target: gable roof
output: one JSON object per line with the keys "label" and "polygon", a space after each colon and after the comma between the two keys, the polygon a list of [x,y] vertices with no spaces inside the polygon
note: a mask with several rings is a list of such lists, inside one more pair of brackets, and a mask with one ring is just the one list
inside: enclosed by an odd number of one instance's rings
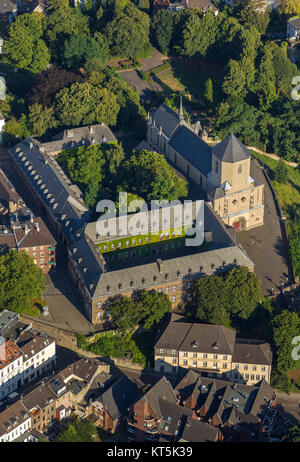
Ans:
{"label": "gable roof", "polygon": [[135,383],[133,382],[125,376],[118,381],[114,384],[97,399],[105,408],[110,416],[113,420],[118,419],[133,403],[141,394],[141,392]]}
{"label": "gable roof", "polygon": [[233,356],[232,361],[234,362],[250,364],[272,365],[272,352],[270,346],[267,342],[244,339],[237,339],[235,344]]}
{"label": "gable roof", "polygon": [[148,402],[156,417],[158,418],[162,417],[161,400],[166,401],[170,403],[176,403],[177,399],[176,395],[169,381],[168,381],[164,375],[157,383],[150,388],[142,398],[144,402]]}
{"label": "gable roof", "polygon": [[233,163],[248,159],[251,155],[249,150],[243,145],[233,133],[231,133],[222,141],[212,148],[213,155],[223,162]]}
{"label": "gable roof", "polygon": [[169,145],[176,151],[180,154],[188,161],[199,170],[204,174],[207,175],[211,169],[212,149],[209,145],[202,140],[199,136],[190,129],[184,125],[180,125],[173,134],[170,140]]}
{"label": "gable roof", "polygon": [[152,116],[152,120],[154,120],[156,125],[158,128],[162,127],[163,132],[169,139],[173,133],[180,123],[180,119],[179,115],[168,106],[164,102],[157,110],[153,112]]}

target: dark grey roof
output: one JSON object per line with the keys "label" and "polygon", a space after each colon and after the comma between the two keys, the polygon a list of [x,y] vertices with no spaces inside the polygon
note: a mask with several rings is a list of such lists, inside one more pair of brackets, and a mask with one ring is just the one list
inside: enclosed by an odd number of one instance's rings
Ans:
{"label": "dark grey roof", "polygon": [[41,198],[51,212],[55,219],[61,226],[67,235],[71,236],[84,227],[85,220],[84,215],[89,211],[83,200],[83,195],[77,186],[73,185],[56,161],[54,157],[43,152],[43,148],[39,142],[29,137],[10,150],[10,153],[32,187]]}
{"label": "dark grey roof", "polygon": [[220,160],[224,162],[232,163],[237,162],[248,159],[251,154],[249,150],[237,139],[233,133],[232,133],[225,138],[225,139],[215,146],[212,149],[213,154]]}
{"label": "dark grey roof", "polygon": [[232,361],[240,363],[253,364],[272,365],[272,352],[269,344],[265,342],[261,341],[252,340],[244,339],[237,339],[234,350]]}
{"label": "dark grey roof", "polygon": [[131,406],[140,396],[141,392],[135,383],[133,382],[125,376],[124,376],[114,384],[96,400],[103,404],[111,418],[114,420],[119,418],[123,414],[126,412],[127,408]]}
{"label": "dark grey roof", "polygon": [[15,1],[9,0],[1,0],[0,5],[0,14],[3,14],[12,13],[16,11],[17,11],[17,6]]}
{"label": "dark grey roof", "polygon": [[69,128],[61,132],[54,137],[53,137],[52,141],[41,144],[46,150],[48,152],[55,152],[84,145],[99,144],[111,142],[117,142],[117,140],[113,133],[108,126],[103,123],[101,124],[93,125],[81,127],[73,128]]}
{"label": "dark grey roof", "polygon": [[189,162],[199,170],[205,175],[207,175],[211,169],[212,148],[206,143],[195,133],[184,125],[180,125],[173,134],[168,144],[176,151],[180,154]]}
{"label": "dark grey roof", "polygon": [[178,322],[170,322],[161,337],[156,344],[154,348],[170,348],[182,351],[190,351],[223,354],[233,354],[236,332],[234,330],[221,326],[207,324]]}
{"label": "dark grey roof", "polygon": [[215,427],[206,423],[192,419],[185,424],[179,443],[180,442],[212,442],[216,441],[218,436],[219,430]]}
{"label": "dark grey roof", "polygon": [[288,20],[288,23],[292,26],[298,30],[300,30],[300,17],[296,17],[298,18],[292,18]]}
{"label": "dark grey roof", "polygon": [[0,312],[0,332],[8,326],[18,321],[19,315],[16,313],[8,310],[4,310]]}
{"label": "dark grey roof", "polygon": [[139,152],[140,151],[145,150],[149,151],[153,151],[153,148],[144,140],[142,140],[134,149]]}
{"label": "dark grey roof", "polygon": [[172,134],[178,126],[180,124],[180,120],[179,115],[168,106],[164,102],[151,116],[155,123],[158,128],[162,127],[163,132],[169,139]]}

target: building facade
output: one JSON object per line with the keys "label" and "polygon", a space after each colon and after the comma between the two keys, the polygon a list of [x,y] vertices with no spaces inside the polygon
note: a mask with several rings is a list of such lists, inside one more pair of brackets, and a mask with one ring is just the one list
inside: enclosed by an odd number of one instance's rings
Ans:
{"label": "building facade", "polygon": [[236,339],[236,331],[221,326],[171,321],[168,325],[155,345],[155,368],[156,372],[175,374],[185,368],[194,368],[207,376],[226,379],[251,385],[255,384],[261,380],[270,381],[272,362],[272,352],[269,344],[262,341]]}

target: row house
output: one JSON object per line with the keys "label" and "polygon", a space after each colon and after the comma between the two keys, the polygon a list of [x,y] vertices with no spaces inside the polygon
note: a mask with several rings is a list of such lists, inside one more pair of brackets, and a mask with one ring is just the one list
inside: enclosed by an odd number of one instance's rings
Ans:
{"label": "row house", "polygon": [[21,401],[18,401],[0,413],[0,442],[11,442],[15,440],[28,431],[32,426],[31,414],[30,413]]}
{"label": "row house", "polygon": [[272,362],[272,352],[269,344],[263,341],[247,339],[237,339],[235,330],[221,326],[206,324],[184,322],[183,318],[176,321],[171,321],[160,335],[155,345],[155,371],[163,373],[176,374],[186,368],[194,368],[208,376],[222,378],[245,383],[251,385],[263,380],[270,381]]}
{"label": "row house", "polygon": [[14,392],[22,386],[28,384],[38,377],[40,377],[48,371],[55,365],[56,359],[56,344],[55,340],[50,338],[44,334],[40,335],[35,335],[30,332],[26,331],[19,336],[17,343],[10,340],[5,341],[0,348],[0,400]]}

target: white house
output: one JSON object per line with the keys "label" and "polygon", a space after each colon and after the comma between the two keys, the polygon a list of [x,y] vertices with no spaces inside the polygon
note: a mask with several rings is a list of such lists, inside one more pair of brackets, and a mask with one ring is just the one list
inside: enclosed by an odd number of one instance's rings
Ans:
{"label": "white house", "polygon": [[18,401],[6,409],[0,414],[0,442],[11,442],[15,440],[30,429],[32,425],[31,415],[20,401]]}
{"label": "white house", "polygon": [[10,340],[5,341],[5,357],[0,356],[0,400],[4,398],[8,395],[16,390],[19,386],[23,385],[23,354],[16,344]]}

